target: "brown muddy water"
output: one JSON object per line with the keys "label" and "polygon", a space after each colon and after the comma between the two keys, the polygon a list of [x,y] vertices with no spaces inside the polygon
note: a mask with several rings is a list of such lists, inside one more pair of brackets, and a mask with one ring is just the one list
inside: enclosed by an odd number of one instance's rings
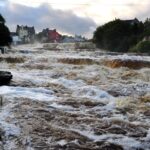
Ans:
{"label": "brown muddy water", "polygon": [[[0,108],[0,150],[150,150],[150,67],[150,56],[130,56],[126,54],[122,55],[112,55],[105,53],[101,53],[96,49],[88,49],[88,46],[81,49],[76,47],[72,44],[64,44],[46,45],[36,44],[34,45],[24,45],[15,47],[6,54],[0,56],[0,70],[7,71],[11,71],[13,75],[13,79],[9,86],[0,86],[0,96],[3,104]],[[114,61],[116,66],[116,60],[119,60],[119,65],[114,68]],[[128,60],[132,61],[132,67],[128,64]],[[140,63],[140,68],[136,67],[136,62]]]}

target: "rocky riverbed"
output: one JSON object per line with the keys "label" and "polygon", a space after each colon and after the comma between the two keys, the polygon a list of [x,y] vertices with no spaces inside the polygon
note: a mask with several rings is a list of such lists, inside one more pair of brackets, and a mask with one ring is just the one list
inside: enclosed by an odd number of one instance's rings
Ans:
{"label": "rocky riverbed", "polygon": [[9,86],[0,86],[0,98],[1,102],[0,115],[0,149],[5,150],[93,150],[150,150],[150,56],[139,56],[132,54],[112,54],[106,53],[87,45],[83,47],[71,44],[48,44],[44,45],[40,44],[24,45],[15,47],[6,54],[0,56],[0,70],[12,72],[13,78]]}

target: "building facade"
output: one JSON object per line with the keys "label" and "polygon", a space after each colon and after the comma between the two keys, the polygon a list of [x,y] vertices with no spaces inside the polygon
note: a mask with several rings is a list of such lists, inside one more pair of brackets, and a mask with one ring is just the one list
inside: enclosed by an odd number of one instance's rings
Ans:
{"label": "building facade", "polygon": [[35,31],[34,27],[22,26],[24,25],[21,26],[17,25],[17,27],[16,32],[19,37],[23,43],[33,43],[35,39]]}

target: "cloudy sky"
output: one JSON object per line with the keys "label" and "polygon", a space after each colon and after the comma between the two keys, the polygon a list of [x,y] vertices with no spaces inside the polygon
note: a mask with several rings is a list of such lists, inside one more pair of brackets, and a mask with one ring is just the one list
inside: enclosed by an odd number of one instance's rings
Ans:
{"label": "cloudy sky", "polygon": [[96,27],[116,18],[127,19],[132,19],[136,17],[140,20],[144,20],[148,17],[150,17],[150,1],[148,0],[91,0],[0,0],[0,13],[5,17],[7,25],[11,31],[15,31],[17,24],[22,25],[35,26],[37,32],[41,31],[42,29],[47,27],[51,29],[56,28],[60,32],[64,34],[68,34],[72,35],[76,34],[80,34],[87,37],[91,37],[93,32],[96,28]]}

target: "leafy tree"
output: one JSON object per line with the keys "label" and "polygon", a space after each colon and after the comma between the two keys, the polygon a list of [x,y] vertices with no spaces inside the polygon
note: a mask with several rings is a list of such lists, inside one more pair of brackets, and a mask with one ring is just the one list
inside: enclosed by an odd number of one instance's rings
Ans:
{"label": "leafy tree", "polygon": [[146,37],[144,36],[149,36],[150,34],[150,19],[148,18],[147,18],[144,23],[144,31],[143,36]]}
{"label": "leafy tree", "polygon": [[109,22],[97,28],[95,32],[94,33],[93,40],[97,45],[99,47],[106,50],[122,52],[127,52],[130,47],[134,45],[140,40],[142,39],[141,34],[143,31],[143,23],[140,22],[136,23],[136,22],[132,24],[132,23],[127,21],[123,21],[119,19],[116,19],[116,20]]}
{"label": "leafy tree", "polygon": [[5,20],[1,14],[0,15],[0,23],[5,23]]}
{"label": "leafy tree", "polygon": [[9,29],[8,28],[5,24],[5,20],[2,16],[1,14],[0,17],[0,46],[10,46],[11,42],[12,42],[12,38],[11,38]]}

